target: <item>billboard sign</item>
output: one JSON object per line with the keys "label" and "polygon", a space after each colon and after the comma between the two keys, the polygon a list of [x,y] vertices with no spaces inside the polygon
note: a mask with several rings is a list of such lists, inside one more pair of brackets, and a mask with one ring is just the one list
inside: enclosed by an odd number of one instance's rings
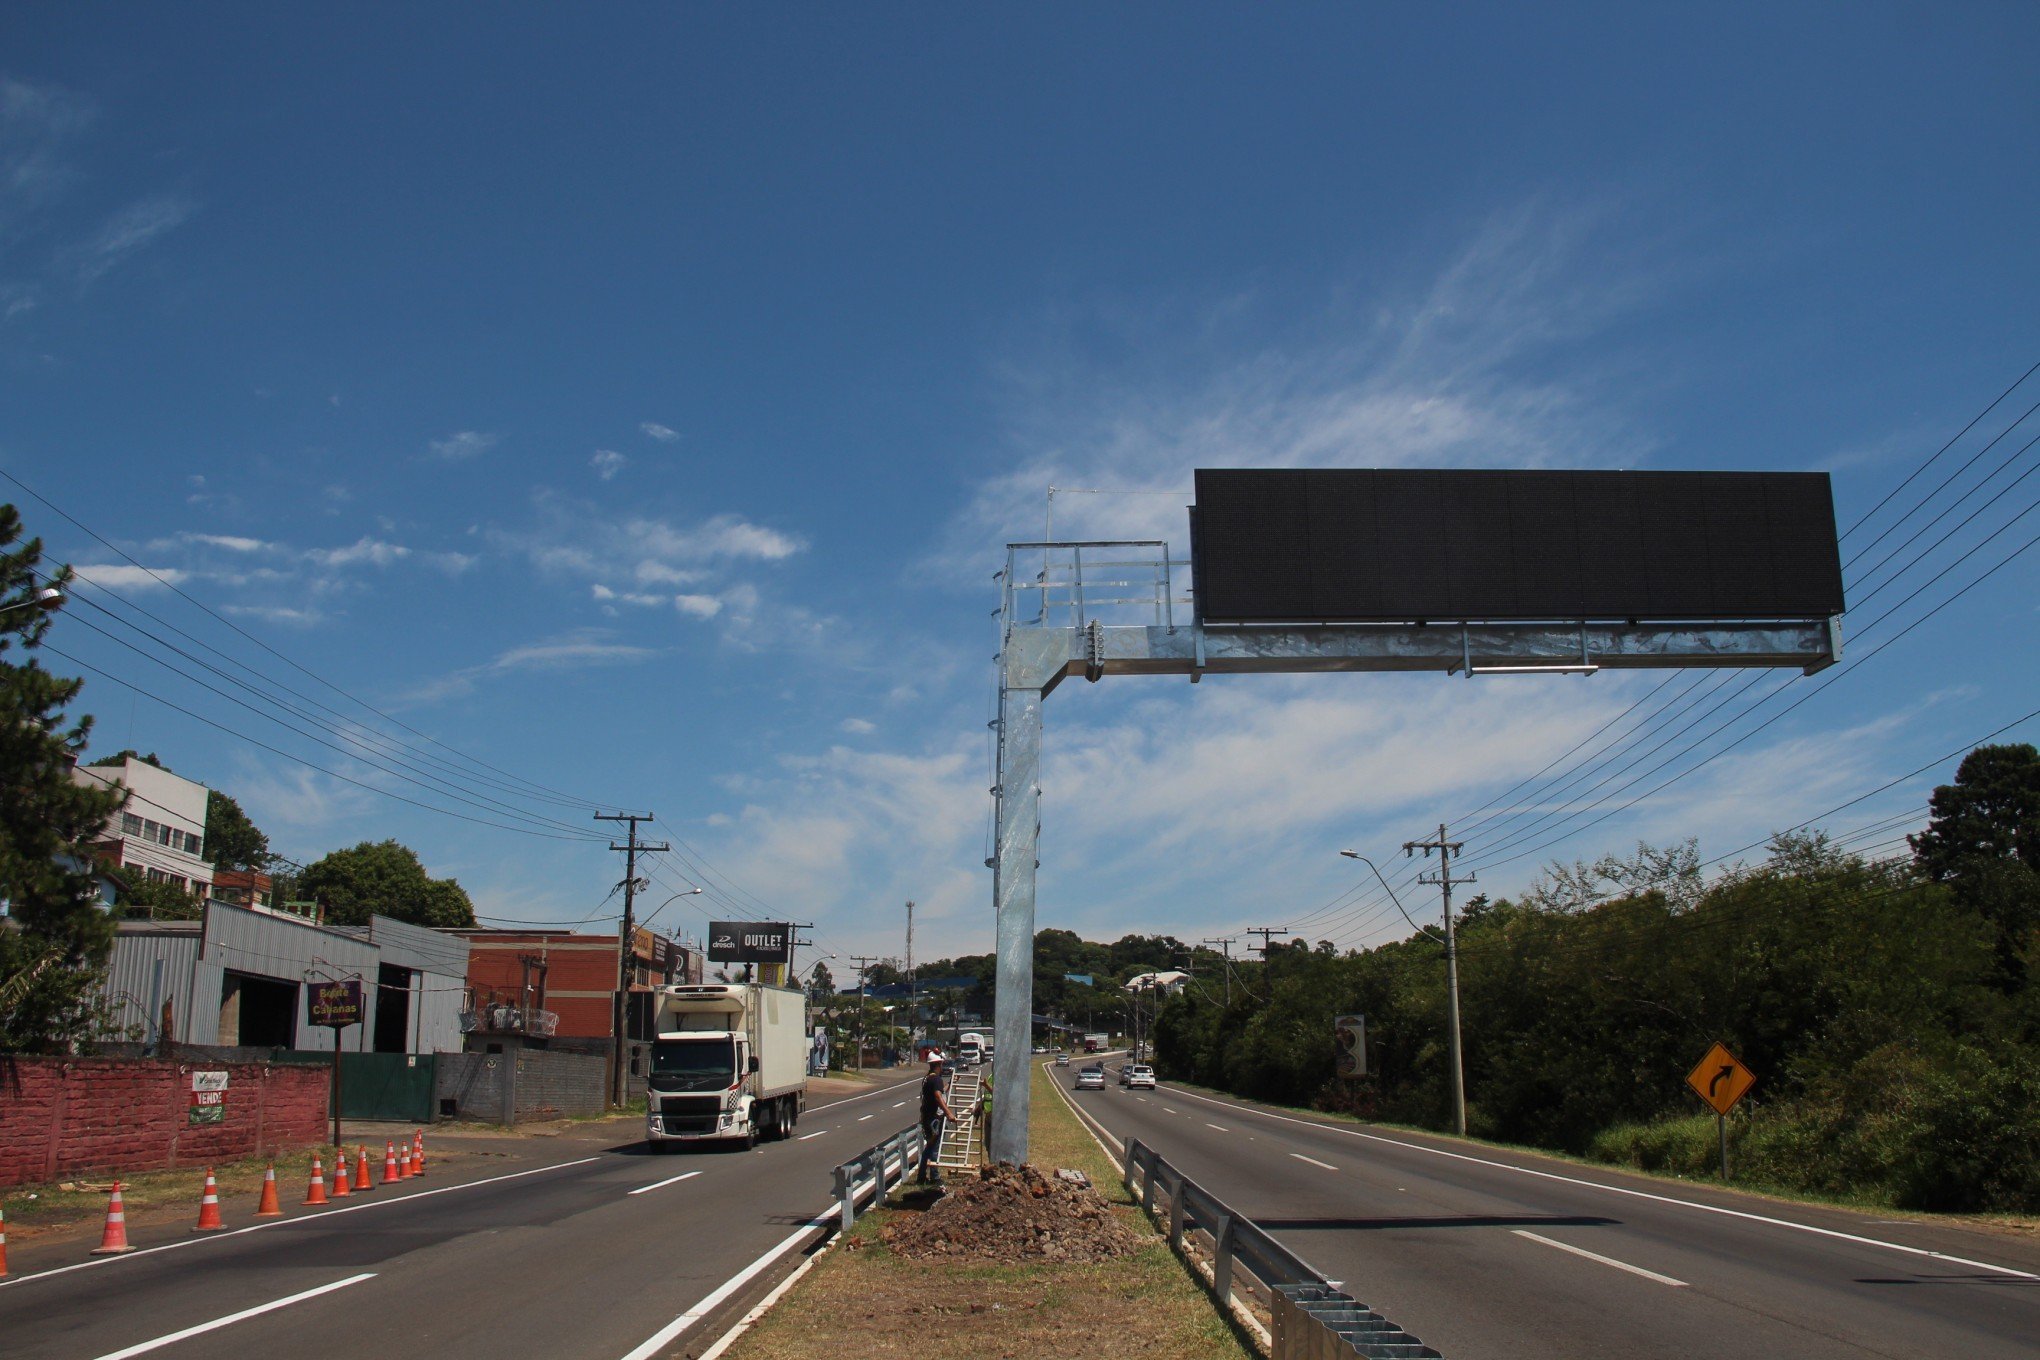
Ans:
{"label": "billboard sign", "polygon": [[706,955],[713,962],[749,963],[787,963],[791,957],[793,930],[789,923],[713,921],[710,925]]}
{"label": "billboard sign", "polygon": [[1414,623],[1601,620],[1702,621],[1814,620],[1842,614],[1844,601],[1830,481],[1826,473],[1357,469],[1198,469],[1191,541],[1199,617],[1209,623]]}
{"label": "billboard sign", "polygon": [[362,983],[357,979],[316,983],[312,985],[309,1002],[310,1024],[338,1029],[362,1023]]}

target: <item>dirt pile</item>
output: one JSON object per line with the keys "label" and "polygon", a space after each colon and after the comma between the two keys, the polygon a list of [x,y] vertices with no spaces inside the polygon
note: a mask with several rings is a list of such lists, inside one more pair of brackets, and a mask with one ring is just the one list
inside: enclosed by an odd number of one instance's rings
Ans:
{"label": "dirt pile", "polygon": [[981,1169],[976,1178],[952,1177],[950,1192],[922,1213],[897,1215],[884,1227],[883,1238],[892,1251],[910,1259],[957,1258],[997,1261],[1045,1260],[1067,1262],[1099,1262],[1135,1251],[1143,1245],[1141,1239],[1117,1219],[1095,1190],[1050,1177],[1033,1167],[1002,1164]]}

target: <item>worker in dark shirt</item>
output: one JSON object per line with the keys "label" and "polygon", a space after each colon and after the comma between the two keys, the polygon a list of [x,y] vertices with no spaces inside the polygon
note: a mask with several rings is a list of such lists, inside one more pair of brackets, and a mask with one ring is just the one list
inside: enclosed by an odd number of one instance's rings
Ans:
{"label": "worker in dark shirt", "polygon": [[941,1184],[940,1170],[935,1161],[944,1123],[952,1114],[945,1092],[946,1073],[944,1056],[938,1049],[928,1055],[928,1071],[921,1085],[920,1119],[924,1136],[924,1153],[917,1175],[917,1182]]}

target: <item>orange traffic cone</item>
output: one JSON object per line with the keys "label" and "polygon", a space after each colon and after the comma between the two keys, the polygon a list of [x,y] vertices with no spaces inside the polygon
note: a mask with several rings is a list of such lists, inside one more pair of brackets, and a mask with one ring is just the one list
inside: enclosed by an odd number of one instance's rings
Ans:
{"label": "orange traffic cone", "polygon": [[283,1216],[283,1211],[280,1207],[272,1162],[267,1166],[260,1196],[256,1217],[268,1217]]}
{"label": "orange traffic cone", "polygon": [[386,1140],[386,1147],[383,1179],[384,1183],[393,1183],[401,1179],[400,1172],[393,1141]]}
{"label": "orange traffic cone", "polygon": [[120,1181],[115,1181],[111,1192],[101,1245],[90,1253],[95,1256],[122,1254],[133,1250],[127,1240],[123,1200]]}
{"label": "orange traffic cone", "polygon": [[0,1209],[0,1278],[6,1277],[8,1273],[6,1258],[6,1247],[4,1213],[4,1209]]}
{"label": "orange traffic cone", "polygon": [[418,1130],[414,1136],[412,1161],[414,1176],[423,1176],[425,1172],[425,1157],[422,1130]]}
{"label": "orange traffic cone", "polygon": [[376,1188],[365,1146],[358,1146],[355,1179],[355,1193],[366,1193]]}
{"label": "orange traffic cone", "polygon": [[303,1206],[324,1206],[330,1202],[327,1195],[321,1157],[315,1153],[306,1197]]}
{"label": "orange traffic cone", "polygon": [[347,1158],[344,1148],[338,1148],[336,1152],[336,1170],[334,1176],[332,1194],[334,1198],[345,1198],[351,1196],[351,1183],[348,1169]]}
{"label": "orange traffic cone", "polygon": [[399,1180],[411,1179],[413,1175],[410,1164],[409,1143],[397,1146],[396,1158],[397,1176]]}
{"label": "orange traffic cone", "polygon": [[202,1232],[222,1230],[225,1226],[221,1216],[213,1170],[208,1168],[201,1198],[199,1218],[194,1231]]}

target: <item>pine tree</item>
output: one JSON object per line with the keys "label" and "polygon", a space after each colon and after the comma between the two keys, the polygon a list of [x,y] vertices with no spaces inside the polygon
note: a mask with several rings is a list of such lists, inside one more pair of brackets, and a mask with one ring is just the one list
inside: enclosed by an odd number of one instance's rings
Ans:
{"label": "pine tree", "polygon": [[6,899],[8,920],[0,925],[0,1051],[35,1052],[66,1051],[87,1035],[93,992],[114,938],[114,921],[99,907],[89,845],[122,801],[120,790],[76,784],[69,773],[91,729],[89,716],[67,725],[66,709],[82,689],[82,680],[52,675],[32,656],[51,623],[52,608],[38,599],[47,586],[66,587],[69,568],[42,573],[40,539],[21,542],[21,520],[13,505],[0,505],[0,771],[0,895]]}

